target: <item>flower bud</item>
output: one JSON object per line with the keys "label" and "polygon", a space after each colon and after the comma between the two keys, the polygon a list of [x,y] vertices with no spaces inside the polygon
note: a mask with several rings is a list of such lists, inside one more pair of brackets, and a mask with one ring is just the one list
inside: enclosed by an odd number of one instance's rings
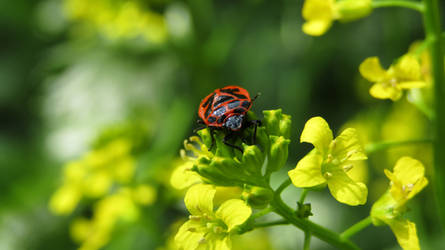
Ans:
{"label": "flower bud", "polygon": [[266,173],[269,173],[277,171],[286,163],[288,156],[288,146],[291,140],[287,139],[286,139],[282,136],[269,136],[270,138],[271,144],[269,156],[267,166]]}
{"label": "flower bud", "polygon": [[247,179],[248,181],[249,177],[246,173],[244,169],[244,165],[243,167],[238,161],[231,158],[223,157],[214,157],[211,162],[210,166],[219,170],[225,177],[230,179],[231,180],[240,183],[244,183]]}
{"label": "flower bud", "polygon": [[396,206],[397,208],[397,203],[391,195],[389,191],[388,191],[380,197],[373,205],[371,209],[370,215],[373,223],[376,226],[381,226],[386,224],[385,221],[390,220],[394,217],[394,213],[398,213],[395,209]]}
{"label": "flower bud", "polygon": [[258,144],[259,145],[260,145],[263,152],[267,152],[269,150],[270,146],[270,142],[269,137],[266,131],[266,128],[262,126],[257,128],[256,140]]}
{"label": "flower bud", "polygon": [[256,175],[261,176],[261,172],[265,157],[264,156],[264,155],[258,147],[254,145],[250,146],[244,145],[244,152],[242,158],[242,164],[244,169],[249,173]]}
{"label": "flower bud", "polygon": [[200,176],[204,177],[207,181],[216,185],[227,186],[236,186],[240,184],[236,182],[230,178],[229,178],[219,170],[219,169],[209,165],[205,164],[196,164],[192,169],[197,172],[198,172]]}
{"label": "flower bud", "polygon": [[303,203],[297,202],[297,206],[298,206],[296,213],[297,213],[297,217],[304,219],[309,217],[313,215],[311,211],[311,204],[309,203]]}
{"label": "flower bud", "polygon": [[201,138],[202,142],[206,145],[208,149],[210,148],[212,143],[212,139],[210,129],[206,128],[199,131],[197,133]]}
{"label": "flower bud", "polygon": [[282,114],[279,126],[280,131],[280,135],[283,136],[287,139],[289,139],[291,134],[291,117],[290,115]]}
{"label": "flower bud", "polygon": [[276,136],[280,135],[280,122],[282,115],[282,111],[281,109],[277,109],[275,110],[267,110],[263,111],[264,119],[264,124],[266,128],[266,132],[270,135],[276,135]]}
{"label": "flower bud", "polygon": [[273,196],[273,192],[271,189],[255,186],[245,185],[243,192],[241,196],[243,200],[244,200],[251,206],[257,208],[265,207],[272,200]]}
{"label": "flower bud", "polygon": [[215,135],[216,150],[215,154],[216,156],[225,157],[231,158],[235,156],[234,152],[234,148],[226,145],[223,142],[225,135],[222,133],[215,133],[214,137]]}
{"label": "flower bud", "polygon": [[372,10],[371,1],[372,0],[343,0],[345,1],[340,1],[336,3],[336,5],[340,18],[338,18],[342,21],[352,21],[366,16],[370,14]]}

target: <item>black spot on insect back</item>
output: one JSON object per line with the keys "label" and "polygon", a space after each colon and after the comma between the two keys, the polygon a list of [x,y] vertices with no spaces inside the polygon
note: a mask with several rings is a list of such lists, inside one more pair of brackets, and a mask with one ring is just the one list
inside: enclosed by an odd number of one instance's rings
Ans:
{"label": "black spot on insect back", "polygon": [[206,108],[205,113],[205,117],[208,117],[209,116],[211,111],[211,107],[210,106]]}
{"label": "black spot on insect back", "polygon": [[240,101],[236,100],[231,102],[227,105],[229,109],[231,109],[239,107],[240,103]]}
{"label": "black spot on insect back", "polygon": [[209,106],[213,101],[215,94],[214,94],[208,98],[203,105],[203,107],[208,108]]}
{"label": "black spot on insect back", "polygon": [[239,94],[234,93],[233,96],[234,94],[237,98],[242,99],[247,99],[247,97],[245,95]]}
{"label": "black spot on insect back", "polygon": [[244,101],[241,106],[247,109],[249,108],[251,103],[248,101]]}
{"label": "black spot on insect back", "polygon": [[226,115],[223,115],[219,117],[217,121],[218,124],[222,124],[224,121],[226,117]]}
{"label": "black spot on insect back", "polygon": [[212,123],[216,121],[216,118],[212,116],[208,118],[208,122]]}
{"label": "black spot on insect back", "polygon": [[215,101],[214,103],[214,107],[216,107],[222,103],[230,100],[234,99],[234,97],[228,95],[224,95],[222,96],[218,96]]}
{"label": "black spot on insect back", "polygon": [[233,110],[233,113],[242,114],[243,114],[247,111],[245,109],[241,108],[235,108],[237,109]]}
{"label": "black spot on insect back", "polygon": [[239,92],[239,89],[237,88],[227,88],[225,89],[221,89],[220,91],[225,93],[234,94],[235,92]]}

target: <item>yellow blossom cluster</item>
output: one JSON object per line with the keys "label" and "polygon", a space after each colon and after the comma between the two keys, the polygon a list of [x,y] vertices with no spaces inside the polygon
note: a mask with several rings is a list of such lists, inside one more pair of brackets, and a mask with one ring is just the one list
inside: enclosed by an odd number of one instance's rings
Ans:
{"label": "yellow blossom cluster", "polygon": [[87,250],[95,250],[100,249],[108,243],[117,221],[132,222],[138,218],[140,207],[152,204],[156,198],[156,190],[151,186],[144,184],[135,184],[133,180],[136,165],[136,161],[132,154],[133,145],[131,141],[122,137],[110,141],[86,154],[78,160],[67,163],[64,168],[63,184],[53,195],[50,200],[49,207],[53,213],[61,215],[72,214],[83,198],[96,200],[92,205],[93,217],[89,218],[79,217],[72,221],[70,229],[72,238],[80,244],[80,249]]}
{"label": "yellow blossom cluster", "polygon": [[125,0],[96,0],[92,1],[84,0],[64,0],[64,6],[65,12],[70,19],[84,23],[86,27],[99,33],[110,39],[129,38],[141,37],[149,41],[156,43],[162,42],[166,39],[167,35],[166,21],[162,15],[147,8],[142,8],[137,1]]}
{"label": "yellow blossom cluster", "polygon": [[82,197],[93,198],[97,198],[103,196],[108,193],[114,182],[121,183],[128,183],[133,176],[135,169],[135,161],[130,152],[132,144],[127,140],[123,139],[119,139],[113,141],[102,147],[87,153],[79,160],[67,163],[64,168],[64,177],[62,186],[54,193],[50,201],[50,210],[56,214],[70,214],[76,207]]}
{"label": "yellow blossom cluster", "polygon": [[71,223],[70,230],[71,235],[74,240],[81,244],[79,248],[81,250],[95,250],[100,249],[108,243],[115,225],[118,221],[129,222],[133,222],[139,218],[139,207],[142,205],[148,205],[154,202],[156,195],[156,191],[151,186],[145,185],[140,185],[134,188],[122,187],[116,192],[107,196],[95,203],[93,210],[93,218],[89,219],[82,217],[77,218]]}

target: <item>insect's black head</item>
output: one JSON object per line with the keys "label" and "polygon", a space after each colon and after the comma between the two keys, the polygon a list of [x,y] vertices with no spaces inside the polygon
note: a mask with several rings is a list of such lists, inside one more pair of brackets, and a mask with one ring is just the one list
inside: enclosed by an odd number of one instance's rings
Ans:
{"label": "insect's black head", "polygon": [[242,125],[243,125],[244,115],[233,115],[229,117],[225,120],[224,127],[225,127],[233,131],[237,131],[241,129]]}

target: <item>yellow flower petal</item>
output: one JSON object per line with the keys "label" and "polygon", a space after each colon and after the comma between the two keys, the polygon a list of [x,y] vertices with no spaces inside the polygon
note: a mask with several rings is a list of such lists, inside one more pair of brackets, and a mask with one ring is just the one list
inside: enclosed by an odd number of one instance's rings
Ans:
{"label": "yellow flower petal", "polygon": [[244,189],[238,186],[216,186],[216,191],[214,199],[214,206],[218,206],[224,202],[231,199],[235,199],[240,197]]}
{"label": "yellow flower petal", "polygon": [[396,85],[392,85],[384,83],[376,83],[371,87],[370,91],[370,95],[376,98],[381,99],[390,99],[394,101],[398,100],[402,96],[402,92],[400,88]]}
{"label": "yellow flower petal", "polygon": [[180,249],[187,250],[195,250],[199,245],[199,244],[204,237],[205,233],[205,230],[198,230],[201,229],[199,223],[192,220],[189,220],[182,225],[175,236],[175,242],[178,246]]}
{"label": "yellow flower petal", "polygon": [[179,166],[174,170],[170,179],[170,183],[174,188],[179,189],[183,189],[189,187],[194,184],[202,182],[200,175],[190,169],[194,166],[192,161],[189,161]]}
{"label": "yellow flower petal", "polygon": [[250,216],[252,212],[251,208],[243,201],[239,199],[232,199],[225,202],[220,206],[216,212],[216,217],[220,218],[228,227],[229,232],[236,226],[244,223]]}
{"label": "yellow flower petal", "polygon": [[327,122],[321,117],[313,117],[307,121],[301,135],[300,142],[305,142],[312,143],[315,147],[318,150],[324,155],[328,150],[329,146],[333,139],[333,135],[331,131]]}
{"label": "yellow flower petal", "polygon": [[156,199],[157,193],[155,188],[151,186],[143,184],[134,189],[132,192],[133,199],[137,202],[144,205],[148,205],[153,204]]}
{"label": "yellow flower petal", "polygon": [[395,235],[398,242],[401,247],[405,250],[420,250],[420,248],[418,239],[417,234],[416,227],[415,223],[412,222],[408,220],[400,218],[401,219],[396,219],[391,221],[389,225],[391,229]]}
{"label": "yellow flower petal", "polygon": [[322,157],[318,151],[314,149],[307,155],[298,162],[296,168],[287,172],[293,184],[297,187],[311,187],[319,185],[325,183],[326,181],[321,172],[321,165],[323,160]]}
{"label": "yellow flower petal", "polygon": [[309,35],[314,36],[320,36],[324,34],[331,26],[332,25],[332,21],[322,20],[315,20],[313,21],[309,21],[304,23],[302,27],[303,32]]}
{"label": "yellow flower petal", "polygon": [[400,59],[394,67],[394,73],[397,79],[418,80],[419,80],[421,74],[420,69],[420,65],[417,59],[414,57],[410,55],[405,55]]}
{"label": "yellow flower petal", "polygon": [[387,73],[386,72],[382,67],[378,58],[376,57],[371,57],[364,60],[359,67],[359,70],[362,76],[368,80],[372,82],[377,82],[381,81],[387,77]]}
{"label": "yellow flower petal", "polygon": [[368,190],[365,184],[359,182],[355,182],[350,178],[347,175],[342,169],[338,168],[333,168],[329,171],[332,175],[327,180],[328,186],[331,193],[337,201],[353,206],[365,204],[366,203]]}
{"label": "yellow flower petal", "polygon": [[306,21],[303,26],[303,31],[307,34],[314,36],[319,36],[325,33],[331,25],[335,15],[334,0],[306,0],[304,3],[302,13],[303,17]]}
{"label": "yellow flower petal", "polygon": [[52,196],[50,200],[49,207],[52,212],[56,214],[62,215],[69,214],[74,210],[80,200],[82,196],[81,191],[80,193],[79,187],[66,184],[57,190]]}
{"label": "yellow flower petal", "polygon": [[407,82],[402,82],[398,83],[398,86],[402,89],[422,88],[428,85],[427,84],[425,81],[405,81]]}
{"label": "yellow flower petal", "polygon": [[337,137],[336,137],[334,146],[332,150],[332,155],[341,160],[347,160],[351,161],[366,160],[367,158],[362,147],[359,142],[358,136],[356,130],[353,128],[347,128]]}
{"label": "yellow flower petal", "polygon": [[213,214],[213,200],[216,190],[212,185],[202,184],[196,184],[189,189],[186,194],[184,199],[186,207],[192,215],[208,215]]}
{"label": "yellow flower petal", "polygon": [[73,240],[79,243],[83,242],[84,241],[90,236],[92,231],[93,225],[92,221],[89,220],[85,218],[80,217],[75,219],[71,222],[69,230],[70,230],[70,234]]}
{"label": "yellow flower petal", "polygon": [[228,250],[232,249],[232,245],[229,234],[228,236],[222,237],[219,235],[212,234],[207,237],[206,236],[206,240],[205,249],[203,245],[203,247],[202,250]]}
{"label": "yellow flower petal", "polygon": [[334,17],[335,12],[334,9],[334,0],[306,0],[304,3],[302,11],[303,18],[306,20],[332,20]]}
{"label": "yellow flower petal", "polygon": [[428,183],[428,180],[424,177],[424,173],[425,169],[421,162],[410,157],[401,157],[397,162],[394,168],[393,173],[385,169],[385,173],[392,182],[392,187],[391,185],[390,191],[394,198],[403,205],[406,201],[410,199],[423,189]]}

